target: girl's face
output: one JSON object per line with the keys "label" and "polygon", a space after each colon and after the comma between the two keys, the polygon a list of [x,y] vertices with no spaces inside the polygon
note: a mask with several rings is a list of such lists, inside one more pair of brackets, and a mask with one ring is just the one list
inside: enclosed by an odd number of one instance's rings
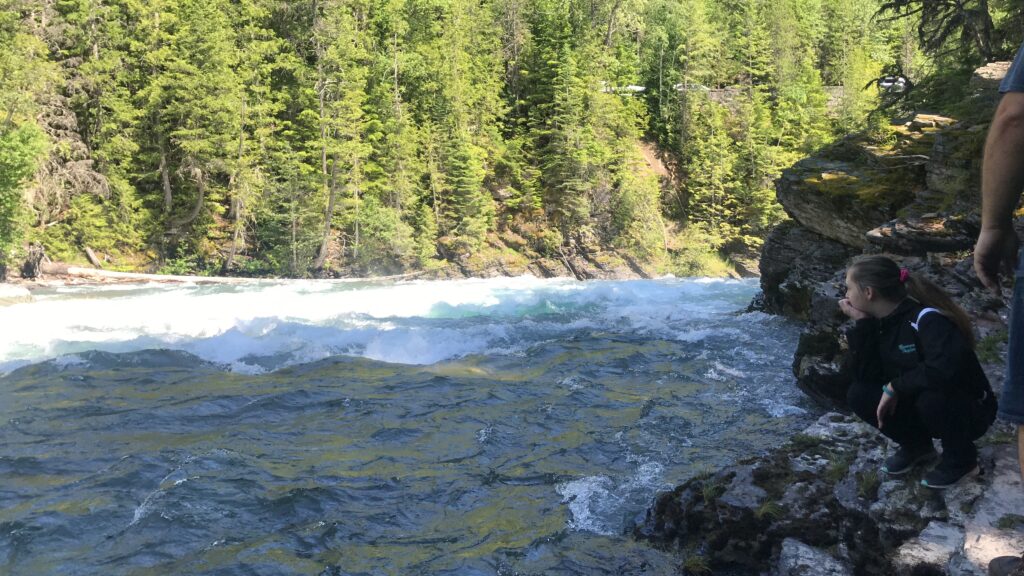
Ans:
{"label": "girl's face", "polygon": [[871,308],[871,301],[868,294],[863,291],[858,283],[853,279],[852,272],[848,271],[846,275],[846,288],[847,286],[846,297],[852,306],[862,311],[868,312]]}

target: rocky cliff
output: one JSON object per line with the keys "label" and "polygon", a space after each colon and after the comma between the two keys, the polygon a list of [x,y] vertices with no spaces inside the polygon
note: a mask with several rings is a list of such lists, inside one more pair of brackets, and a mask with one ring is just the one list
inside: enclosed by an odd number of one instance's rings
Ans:
{"label": "rocky cliff", "polygon": [[[984,121],[957,119],[933,114],[920,114],[894,122],[884,133],[853,135],[788,168],[776,183],[778,200],[791,218],[766,240],[760,262],[763,295],[754,306],[806,323],[792,363],[797,386],[833,411],[786,446],[714,474],[694,478],[658,499],[634,534],[661,546],[677,549],[684,556],[683,573],[789,574],[983,574],[990,557],[1024,551],[1024,500],[1009,431],[996,425],[981,443],[985,474],[941,494],[919,487],[920,470],[898,481],[880,476],[879,467],[892,446],[873,429],[843,415],[849,378],[842,328],[846,320],[836,306],[843,293],[844,270],[856,254],[883,253],[943,286],[973,317],[979,334],[979,354],[997,391],[1002,384],[1007,312],[1002,299],[984,290],[974,275],[971,251],[980,226],[980,166],[987,125]],[[998,99],[996,88],[1008,65],[1000,63],[978,70],[973,81],[972,118],[989,118]]]}

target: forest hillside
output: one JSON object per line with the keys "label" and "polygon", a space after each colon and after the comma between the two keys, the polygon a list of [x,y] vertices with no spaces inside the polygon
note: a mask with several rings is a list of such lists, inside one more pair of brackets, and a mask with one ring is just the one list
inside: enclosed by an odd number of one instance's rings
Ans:
{"label": "forest hillside", "polygon": [[0,0],[0,275],[19,266],[29,246],[42,246],[52,260],[95,263],[117,270],[302,277],[398,273],[491,257],[513,262],[606,252],[661,272],[715,275],[729,271],[725,255],[756,254],[768,230],[785,218],[772,184],[784,168],[845,134],[868,130],[884,141],[890,117],[911,106],[955,107],[958,87],[976,65],[1012,55],[1023,35],[1022,7],[1009,0],[935,1],[905,0],[385,0]]}

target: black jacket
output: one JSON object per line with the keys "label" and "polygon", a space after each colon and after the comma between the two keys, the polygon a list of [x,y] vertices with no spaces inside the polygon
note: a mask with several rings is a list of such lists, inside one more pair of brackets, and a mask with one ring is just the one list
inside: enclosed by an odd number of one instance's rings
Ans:
{"label": "black jacket", "polygon": [[900,396],[911,397],[927,389],[935,389],[950,393],[965,391],[970,393],[970,398],[980,398],[991,388],[975,353],[954,322],[941,313],[929,312],[922,317],[917,330],[913,327],[923,306],[915,300],[907,297],[890,315],[880,319],[871,318],[857,321],[847,334],[851,355],[854,379],[862,382],[891,383]]}

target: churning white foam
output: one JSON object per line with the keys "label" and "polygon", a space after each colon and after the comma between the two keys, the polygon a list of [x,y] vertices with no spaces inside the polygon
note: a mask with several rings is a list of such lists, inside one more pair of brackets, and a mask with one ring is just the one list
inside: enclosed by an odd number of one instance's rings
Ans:
{"label": "churning white foam", "polygon": [[0,374],[27,363],[62,357],[65,365],[79,360],[69,355],[90,350],[125,352],[160,348],[182,350],[237,371],[259,372],[342,354],[404,364],[429,364],[473,354],[516,354],[536,343],[587,330],[649,336],[686,342],[703,339],[723,329],[704,326],[713,316],[729,316],[747,303],[756,286],[748,281],[707,280],[607,281],[580,282],[564,279],[541,279],[529,277],[390,283],[310,281],[253,281],[238,285],[201,286],[149,284],[62,288],[37,295],[34,302],[0,308]]}
{"label": "churning white foam", "polygon": [[616,535],[622,530],[622,513],[630,497],[638,493],[652,494],[657,490],[665,487],[662,478],[664,467],[658,462],[649,462],[639,465],[633,476],[617,482],[606,476],[590,476],[556,485],[556,492],[562,496],[562,502],[568,506],[571,517],[568,523],[570,529],[605,535]]}
{"label": "churning white foam", "polygon": [[567,504],[571,515],[569,525],[571,529],[605,535],[616,535],[614,524],[608,520],[608,516],[621,505],[623,499],[613,493],[614,483],[610,478],[603,476],[591,476],[557,485],[556,490],[563,498],[563,503]]}

